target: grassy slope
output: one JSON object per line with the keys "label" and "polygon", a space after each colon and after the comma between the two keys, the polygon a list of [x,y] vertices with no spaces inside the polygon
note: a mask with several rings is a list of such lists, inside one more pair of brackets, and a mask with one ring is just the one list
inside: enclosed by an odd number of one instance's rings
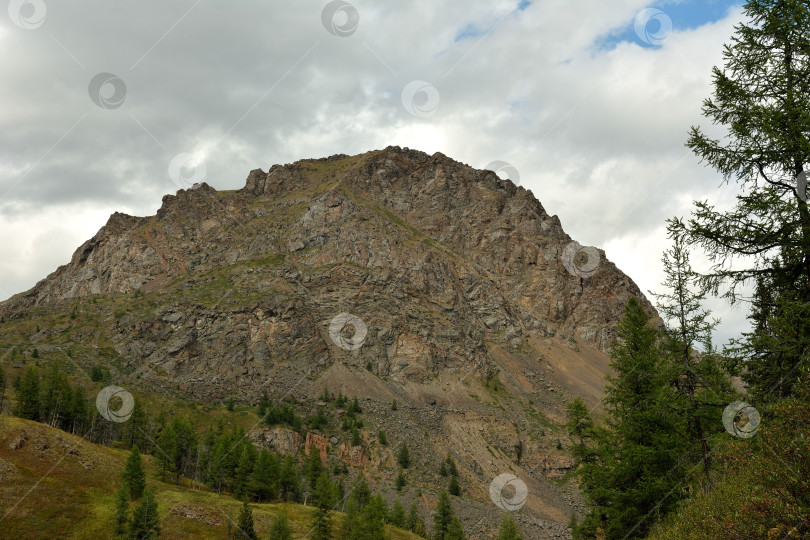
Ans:
{"label": "grassy slope", "polygon": [[696,490],[691,498],[684,501],[679,510],[654,528],[649,537],[664,540],[696,539],[729,540],[756,538],[810,538],[810,384],[799,396],[781,403],[772,411],[763,410],[760,428],[752,438],[743,440],[727,438],[714,457],[720,471],[713,478],[712,490]]}
{"label": "grassy slope", "polygon": [[[0,536],[7,538],[111,538],[114,509],[114,494],[120,483],[120,473],[128,452],[97,445],[45,425],[0,414]],[[144,455],[148,482],[156,490],[162,526],[161,538],[225,538],[229,521],[236,522],[240,503],[229,496],[190,487],[187,482],[177,485],[158,481],[151,457]],[[252,504],[255,524],[260,537],[265,537],[274,518],[283,508],[287,509],[296,538],[303,538],[309,529],[313,508],[294,504]],[[21,449],[13,450],[10,445],[23,430],[28,437]],[[418,537],[406,532],[391,528],[392,539],[413,539]]]}

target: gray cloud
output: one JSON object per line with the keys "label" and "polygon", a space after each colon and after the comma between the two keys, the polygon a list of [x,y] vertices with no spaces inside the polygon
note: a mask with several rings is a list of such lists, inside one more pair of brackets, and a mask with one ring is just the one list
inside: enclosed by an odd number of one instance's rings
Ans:
{"label": "gray cloud", "polygon": [[[582,0],[574,10],[565,3],[534,2],[521,12],[515,1],[479,2],[353,2],[360,17],[357,30],[345,38],[330,34],[321,23],[324,1],[285,2],[61,3],[46,0],[47,15],[39,28],[26,30],[0,17],[0,149],[0,296],[4,297],[28,288],[61,264],[117,210],[140,215],[155,213],[162,195],[178,189],[167,172],[170,161],[179,153],[191,153],[205,162],[208,182],[219,189],[241,188],[249,170],[308,157],[358,153],[393,144],[440,152],[479,168],[497,159],[511,163],[520,173],[521,181],[580,243],[598,245],[646,290],[661,282],[659,255],[666,245],[662,224],[668,215],[688,215],[691,199],[717,196],[718,179],[682,147],[689,124],[700,122],[699,105],[709,93],[710,66],[720,63],[721,48],[741,15],[737,9],[720,22],[671,34],[660,48],[645,48],[636,43],[621,43],[610,51],[595,47],[599,40],[628,26],[647,1]],[[91,79],[100,72],[114,73],[126,84],[126,97],[118,108],[100,108],[87,92]],[[413,80],[427,81],[438,90],[439,106],[427,117],[414,116],[402,105],[402,89]],[[725,337],[741,330],[740,315],[731,315],[721,334]]]}

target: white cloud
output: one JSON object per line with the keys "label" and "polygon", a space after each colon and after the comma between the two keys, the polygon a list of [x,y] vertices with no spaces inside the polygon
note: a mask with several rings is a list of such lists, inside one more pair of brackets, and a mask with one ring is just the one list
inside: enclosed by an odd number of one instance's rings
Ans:
{"label": "white cloud", "polygon": [[[660,254],[666,246],[663,223],[668,216],[689,214],[692,198],[721,197],[717,175],[700,165],[683,145],[689,125],[700,122],[700,102],[710,94],[710,73],[741,14],[735,9],[725,19],[688,31],[674,31],[658,49],[624,41],[609,51],[595,47],[599,40],[630,25],[646,0],[581,0],[574,9],[566,0],[534,2],[521,12],[514,9],[518,2],[403,2],[355,2],[361,21],[356,33],[343,39],[329,34],[321,25],[322,2],[211,3],[191,4],[49,4],[46,22],[37,30],[24,31],[5,20],[1,22],[0,146],[8,153],[0,157],[0,261],[0,283],[7,295],[27,288],[68,260],[73,251],[117,210],[143,215],[155,212],[162,195],[177,189],[166,173],[171,159],[180,152],[204,154],[209,183],[220,189],[241,188],[249,169],[339,153],[359,153],[393,144],[442,153],[479,168],[494,160],[508,161],[520,171],[522,185],[532,190],[550,213],[559,215],[566,231],[583,244],[597,244],[645,290],[660,282]],[[127,83],[126,102],[117,110],[102,110],[87,95],[88,80],[101,70],[115,73]],[[434,115],[418,119],[404,110],[400,93],[414,79],[429,81],[439,90],[440,103]],[[739,317],[730,316],[726,334],[740,329]],[[31,167],[24,182],[3,194]],[[455,41],[465,29],[473,35]]]}

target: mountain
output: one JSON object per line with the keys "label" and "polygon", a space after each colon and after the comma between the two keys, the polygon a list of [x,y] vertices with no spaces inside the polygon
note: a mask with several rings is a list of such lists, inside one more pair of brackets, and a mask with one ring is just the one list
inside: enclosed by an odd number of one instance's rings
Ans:
{"label": "mountain", "polygon": [[[339,155],[253,170],[240,191],[217,191],[206,183],[166,196],[155,216],[137,217],[117,213],[61,267],[31,289],[0,304],[0,341],[54,357],[65,354],[83,370],[100,364],[112,370],[118,385],[204,403],[220,403],[229,398],[255,405],[264,390],[274,399],[295,398],[315,404],[325,385],[329,392],[360,396],[368,422],[366,438],[383,428],[394,442],[406,441],[415,456],[418,484],[433,494],[444,480],[436,474],[441,460],[449,451],[459,464],[463,492],[458,511],[468,533],[496,528],[502,511],[490,501],[490,481],[508,471],[525,481],[529,495],[516,520],[529,538],[564,537],[571,511],[580,507],[574,486],[558,481],[572,465],[562,427],[566,402],[577,394],[598,409],[608,365],[607,352],[628,297],[637,296],[652,316],[654,309],[632,280],[609,261],[602,250],[579,247],[530,192],[486,170],[477,170],[438,153],[431,155],[406,148],[390,147],[354,156]],[[356,452],[337,436],[317,442],[330,456],[379,473],[392,482],[397,468],[391,448]],[[256,443],[294,451],[304,443],[258,426],[249,433]]]}

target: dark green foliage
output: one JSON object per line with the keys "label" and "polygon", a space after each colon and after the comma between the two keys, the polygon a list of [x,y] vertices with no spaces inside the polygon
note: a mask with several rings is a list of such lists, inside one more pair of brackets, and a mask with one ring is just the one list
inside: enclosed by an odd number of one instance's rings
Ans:
{"label": "dark green foliage", "polygon": [[451,532],[451,524],[457,519],[452,509],[450,499],[447,492],[443,490],[440,493],[435,513],[433,519],[434,523],[433,540],[448,540],[454,537],[448,536]]}
{"label": "dark green foliage", "polygon": [[14,415],[31,420],[40,420],[40,383],[38,371],[32,367],[28,367],[24,373],[20,382],[18,393],[17,404],[14,411]]}
{"label": "dark green foliage", "polygon": [[330,398],[330,394],[327,386],[325,385],[322,392],[320,396],[320,400],[328,403],[331,399]]}
{"label": "dark green foliage", "polygon": [[[716,421],[722,410],[734,398],[731,386],[717,362],[715,354],[709,349],[711,342],[711,332],[719,321],[709,320],[710,312],[701,307],[708,291],[699,287],[690,263],[689,251],[685,248],[681,234],[682,225],[677,219],[670,219],[667,228],[673,246],[661,257],[666,277],[662,285],[667,289],[665,293],[655,294],[658,311],[668,324],[662,352],[666,358],[663,369],[667,369],[669,378],[675,389],[684,399],[673,400],[672,407],[682,407],[681,412],[686,422],[688,438],[686,442],[689,460],[695,463],[702,461],[704,471],[707,478],[711,467],[711,456],[708,440],[709,436],[722,430],[722,425]],[[694,350],[698,343],[703,343],[707,349],[704,354],[699,354]]]}
{"label": "dark green foliage", "polygon": [[91,372],[90,377],[93,382],[101,382],[104,377],[104,372],[101,366],[96,365],[91,368]]}
{"label": "dark green foliage", "polygon": [[410,465],[410,456],[409,451],[405,442],[401,443],[397,452],[397,460],[399,464],[402,468],[408,468]]}
{"label": "dark green foliage", "polygon": [[278,498],[278,485],[280,464],[276,454],[272,454],[263,448],[259,455],[253,472],[251,493],[260,502],[264,502]]}
{"label": "dark green foliage", "polygon": [[448,453],[445,459],[447,473],[453,476],[457,476],[458,472],[457,467],[454,460],[450,454]]}
{"label": "dark green foliage", "polygon": [[566,426],[569,436],[575,444],[580,448],[585,448],[587,441],[593,439],[595,427],[594,422],[590,416],[586,405],[581,397],[577,397],[567,404],[567,421]]}
{"label": "dark green foliage", "polygon": [[360,433],[360,432],[355,425],[351,429],[351,444],[354,446],[358,446],[362,444],[362,441]]}
{"label": "dark green foliage", "polygon": [[418,508],[415,500],[410,504],[408,514],[406,521],[406,526],[409,531],[413,532],[417,522],[421,519],[419,515]]}
{"label": "dark green foliage", "polygon": [[270,401],[266,392],[267,391],[263,391],[258,404],[257,413],[260,418],[264,418],[270,405]]}
{"label": "dark green foliage", "polygon": [[728,181],[735,180],[741,186],[733,209],[720,211],[706,201],[696,202],[692,217],[682,228],[689,244],[702,246],[715,266],[700,281],[716,294],[722,286],[729,286],[723,294],[734,302],[739,285],[756,281],[758,292],[752,319],[756,327],[736,343],[736,355],[744,374],[758,398],[776,400],[791,394],[801,365],[806,365],[810,346],[810,211],[799,182],[810,159],[810,37],[806,31],[810,24],[810,5],[803,1],[751,0],[744,5],[744,23],[739,25],[723,53],[723,68],[713,68],[713,97],[704,101],[703,114],[711,123],[728,128],[718,139],[709,138],[700,128],[692,127],[686,146]]}
{"label": "dark green foliage", "polygon": [[267,407],[267,412],[264,418],[266,423],[270,426],[285,424],[289,426],[293,429],[300,432],[302,428],[302,421],[300,417],[290,405],[284,404],[280,406],[272,404]]}
{"label": "dark green foliage", "polygon": [[292,532],[286,512],[287,511],[282,511],[273,521],[269,533],[269,540],[292,540]]}
{"label": "dark green foliage", "polygon": [[127,488],[125,485],[121,485],[119,489],[116,493],[116,507],[114,529],[114,533],[118,538],[125,533],[127,529],[127,525],[129,518],[129,506],[130,500]]}
{"label": "dark green foliage", "polygon": [[161,478],[165,480],[167,473],[173,474],[176,482],[181,475],[190,475],[194,465],[194,450],[197,446],[196,433],[189,420],[175,417],[163,429],[156,442],[157,447],[156,454],[157,461],[161,468]]}
{"label": "dark green foliage", "polygon": [[6,380],[5,373],[0,366],[0,413],[2,413],[4,408],[5,393],[6,385]]}
{"label": "dark green foliage", "polygon": [[323,472],[317,479],[313,493],[313,502],[317,508],[314,518],[313,529],[311,537],[315,540],[330,540],[332,537],[332,525],[329,516],[329,511],[334,504],[334,489],[333,485],[330,481],[327,473]]}
{"label": "dark green foliage", "polygon": [[38,348],[33,348],[31,355],[32,358],[37,359],[39,358]]}
{"label": "dark green foliage", "polygon": [[339,408],[345,408],[347,404],[347,400],[346,396],[343,395],[341,390],[340,389],[337,397],[335,401],[335,405]]}
{"label": "dark green foliage", "polygon": [[347,415],[355,415],[363,412],[359,404],[358,398],[355,396],[352,401],[348,404],[347,411]]}
{"label": "dark green foliage", "polygon": [[389,516],[389,523],[396,527],[402,528],[406,526],[406,517],[405,510],[399,498],[396,498],[395,500]]}
{"label": "dark green foliage", "polygon": [[591,505],[583,523],[575,532],[587,536],[594,536],[600,528],[608,537],[643,536],[652,524],[654,513],[664,514],[673,509],[680,495],[675,489],[684,476],[684,464],[681,460],[684,450],[683,434],[687,425],[679,413],[685,401],[682,395],[672,390],[666,362],[662,357],[658,344],[660,333],[648,323],[648,318],[638,301],[631,297],[618,328],[619,339],[609,351],[616,377],[608,377],[605,402],[609,430],[600,430],[579,471],[582,479],[581,489]]}
{"label": "dark green foliage", "polygon": [[449,495],[458,496],[461,494],[461,489],[456,475],[451,476],[448,488]]}
{"label": "dark green foliage", "polygon": [[395,486],[397,491],[401,491],[404,487],[406,484],[406,479],[404,475],[404,473],[402,469],[400,469],[395,481]]}
{"label": "dark green foliage", "polygon": [[322,430],[329,423],[322,407],[319,407],[315,415],[309,419],[308,424],[310,429],[315,430]]}
{"label": "dark green foliage", "polygon": [[160,522],[158,512],[158,508],[154,493],[151,488],[146,488],[140,503],[133,512],[129,530],[129,537],[132,539],[149,539],[158,538],[160,533]]}
{"label": "dark green foliage", "polygon": [[346,502],[344,510],[345,516],[338,533],[338,538],[341,540],[352,540],[360,536],[362,524],[360,519],[359,508],[356,498],[351,494]]}
{"label": "dark green foliage", "polygon": [[444,540],[465,540],[465,537],[461,523],[457,516],[453,516],[451,521],[444,536]]}
{"label": "dark green foliage", "polygon": [[310,489],[314,489],[317,481],[323,472],[323,468],[322,461],[319,449],[313,445],[304,462],[303,469],[303,473],[308,480]]}
{"label": "dark green foliage", "polygon": [[226,409],[230,412],[234,411],[234,407],[235,405],[234,400],[232,397],[228,399],[226,403]]}
{"label": "dark green foliage", "polygon": [[364,475],[361,473],[358,480],[356,481],[356,485],[352,492],[351,496],[354,498],[357,503],[359,509],[364,508],[371,498],[371,493],[369,485]]}
{"label": "dark green foliage", "polygon": [[496,540],[523,540],[523,536],[520,535],[516,524],[511,513],[506,513],[502,519],[497,534]]}
{"label": "dark green foliage", "polygon": [[392,411],[396,411],[398,407],[397,404],[396,400],[393,400],[391,404],[391,409]]}
{"label": "dark green foliage", "polygon": [[795,538],[807,538],[807,525],[810,521],[810,402],[810,373],[803,372],[795,395],[773,406],[754,437],[745,440],[723,435],[715,448],[714,459],[717,475],[713,474],[714,484],[710,489],[703,490],[681,503],[677,511],[654,529],[651,537],[661,540],[676,540],[696,538],[723,540],[766,538],[790,539]]}
{"label": "dark green foliage", "polygon": [[256,452],[252,444],[244,444],[242,448],[239,461],[234,474],[233,489],[234,496],[238,498],[244,498],[249,494],[251,486],[251,478],[253,473],[255,456]]}
{"label": "dark green foliage", "polygon": [[269,533],[269,540],[292,540],[292,532],[286,512],[283,510],[273,521]]}
{"label": "dark green foliage", "polygon": [[279,476],[279,484],[280,494],[283,500],[292,502],[300,499],[301,490],[298,473],[293,458],[289,454],[284,457],[281,464]]}
{"label": "dark green foliage", "polygon": [[446,461],[442,460],[439,470],[439,474],[444,477],[448,476],[448,472],[447,468]]}
{"label": "dark green foliage", "polygon": [[384,526],[388,511],[386,503],[379,494],[372,497],[366,478],[361,474],[346,503],[345,510],[346,516],[337,535],[341,540],[385,540]]}
{"label": "dark green foliage", "polygon": [[132,501],[139,499],[142,495],[146,486],[146,478],[137,444],[132,449],[125,463],[124,469],[121,474],[122,480],[122,485],[127,491]]}
{"label": "dark green foliage", "polygon": [[381,430],[378,433],[378,440],[381,445],[385,446],[388,444],[387,439],[387,437],[385,431]]}
{"label": "dark green foliage", "polygon": [[243,540],[258,540],[258,536],[255,529],[252,510],[246,499],[245,499],[239,513],[237,524],[236,538]]}

